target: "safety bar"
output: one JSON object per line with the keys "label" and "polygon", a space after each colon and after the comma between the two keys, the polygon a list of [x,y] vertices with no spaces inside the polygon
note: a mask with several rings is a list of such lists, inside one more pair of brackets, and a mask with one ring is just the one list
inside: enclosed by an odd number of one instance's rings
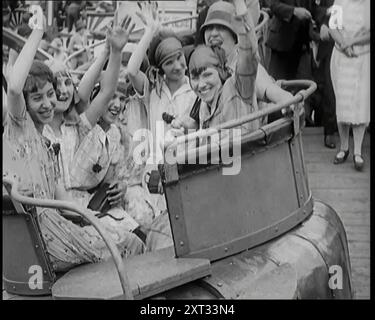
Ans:
{"label": "safety bar", "polygon": [[98,232],[103,239],[109,250],[113,258],[120,280],[125,299],[130,300],[134,300],[129,280],[127,276],[121,255],[115,244],[103,228],[98,218],[88,215],[83,208],[73,203],[68,201],[37,199],[21,195],[18,191],[18,181],[16,181],[7,177],[3,177],[3,183],[11,185],[11,192],[10,196],[15,200],[21,203],[29,205],[50,208],[70,210],[79,214],[88,220]]}
{"label": "safety bar", "polygon": [[227,129],[237,127],[245,123],[250,122],[273,113],[281,110],[293,104],[301,103],[307,98],[316,90],[317,86],[315,82],[308,80],[297,80],[287,81],[281,80],[283,81],[279,81],[280,86],[287,87],[304,87],[307,89],[299,91],[293,98],[286,101],[264,109],[250,114],[241,118],[228,121],[218,126],[194,132],[184,136],[181,136],[177,138],[167,146],[167,149],[174,147],[180,144],[185,143],[198,138],[203,138],[217,133],[218,130]]}

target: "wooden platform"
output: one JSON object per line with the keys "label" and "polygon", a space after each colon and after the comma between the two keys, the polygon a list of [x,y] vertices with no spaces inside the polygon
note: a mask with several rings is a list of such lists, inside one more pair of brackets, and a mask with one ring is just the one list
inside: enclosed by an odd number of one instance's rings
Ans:
{"label": "wooden platform", "polygon": [[[309,177],[309,183],[314,197],[324,201],[336,210],[342,219],[346,230],[348,239],[352,270],[352,276],[356,299],[370,299],[370,135],[366,133],[363,148],[363,154],[365,162],[365,166],[363,172],[358,172],[354,169],[353,160],[353,144],[351,138],[350,149],[350,154],[345,164],[338,165],[334,165],[333,160],[337,151],[326,148],[323,144],[323,128],[304,128],[303,133],[304,155]],[[340,140],[337,135],[337,142]],[[336,147],[339,148],[339,142]]]}

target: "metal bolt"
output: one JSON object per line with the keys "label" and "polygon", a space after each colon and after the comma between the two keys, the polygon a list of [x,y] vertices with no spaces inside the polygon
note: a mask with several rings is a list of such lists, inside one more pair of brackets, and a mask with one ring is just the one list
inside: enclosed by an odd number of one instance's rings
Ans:
{"label": "metal bolt", "polygon": [[47,272],[48,271],[44,270],[44,274],[47,274]]}
{"label": "metal bolt", "polygon": [[224,284],[220,282],[218,283],[217,284],[218,287],[222,287],[223,285]]}
{"label": "metal bolt", "polygon": [[184,246],[184,242],[182,240],[180,243],[180,246]]}
{"label": "metal bolt", "polygon": [[179,219],[179,215],[176,215],[175,218],[177,221]]}
{"label": "metal bolt", "polygon": [[304,210],[303,212],[304,216],[306,214],[306,210]]}
{"label": "metal bolt", "polygon": [[35,248],[39,248],[39,245],[35,245]]}
{"label": "metal bolt", "polygon": [[227,252],[228,252],[228,248],[225,248],[224,251]]}
{"label": "metal bolt", "polygon": [[276,227],[274,231],[277,232],[278,232],[278,227]]}
{"label": "metal bolt", "polygon": [[303,194],[301,194],[300,197],[302,200],[304,198]]}

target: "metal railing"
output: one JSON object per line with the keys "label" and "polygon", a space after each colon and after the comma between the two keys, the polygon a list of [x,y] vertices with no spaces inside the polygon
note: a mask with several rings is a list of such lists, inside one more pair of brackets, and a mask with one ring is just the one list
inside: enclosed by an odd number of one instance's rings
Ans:
{"label": "metal railing", "polygon": [[121,255],[114,242],[103,228],[99,219],[85,212],[85,209],[71,202],[67,201],[39,199],[29,197],[21,195],[18,190],[18,182],[5,176],[2,182],[11,185],[11,192],[10,194],[11,198],[23,204],[48,208],[61,209],[69,210],[75,212],[89,221],[103,239],[113,258],[120,280],[125,299],[130,301],[134,299],[131,287]]}
{"label": "metal railing", "polygon": [[219,130],[226,129],[235,128],[246,123],[253,121],[266,116],[272,113],[279,111],[292,105],[297,104],[302,102],[310,96],[317,88],[317,86],[315,82],[308,80],[297,80],[287,81],[281,80],[283,81],[279,81],[280,86],[287,87],[301,87],[305,88],[296,93],[292,98],[286,101],[266,108],[250,114],[239,119],[231,120],[214,127],[194,132],[184,136],[181,136],[172,141],[165,149],[175,148],[177,145],[189,142],[198,138],[204,138],[216,134]]}

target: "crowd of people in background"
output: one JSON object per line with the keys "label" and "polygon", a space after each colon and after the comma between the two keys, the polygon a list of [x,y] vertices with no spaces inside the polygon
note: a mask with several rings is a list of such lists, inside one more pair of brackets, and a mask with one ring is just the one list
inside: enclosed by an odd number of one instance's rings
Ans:
{"label": "crowd of people in background", "polygon": [[[3,109],[3,142],[8,153],[24,165],[22,172],[14,172],[14,164],[5,164],[5,169],[17,175],[23,186],[37,198],[67,200],[79,203],[101,220],[123,255],[132,255],[173,245],[164,195],[149,193],[145,181],[157,167],[157,162],[149,164],[146,160],[163,152],[163,146],[158,145],[148,148],[141,164],[133,156],[139,142],[134,139],[138,130],[147,129],[155,136],[161,121],[163,134],[172,132],[173,137],[184,135],[190,130],[204,130],[255,112],[269,105],[289,101],[293,96],[278,85],[278,80],[309,79],[317,82],[318,90],[305,104],[307,125],[324,126],[324,146],[336,149],[335,132],[339,132],[340,142],[339,151],[333,160],[335,164],[343,163],[349,155],[349,129],[352,128],[354,143],[353,163],[357,170],[362,170],[364,165],[361,149],[364,134],[370,120],[370,17],[369,0],[263,0],[234,0],[228,1],[202,0],[199,5],[196,33],[186,42],[173,29],[162,27],[156,3],[142,3],[138,15],[144,24],[144,32],[138,43],[129,43],[129,37],[134,29],[134,19],[129,15],[107,27],[105,43],[100,54],[95,56],[88,46],[90,35],[87,25],[87,9],[102,13],[115,11],[112,1],[59,1],[55,7],[58,30],[69,35],[67,48],[59,35],[51,38],[47,33],[43,2],[31,13],[25,12],[16,32],[27,40],[20,53],[10,49],[5,70],[7,100]],[[61,271],[82,263],[98,261],[110,257],[105,244],[92,226],[72,212],[49,209],[37,209],[42,234],[55,269]],[[270,54],[268,61],[260,58],[255,28],[261,18],[259,10],[264,10],[271,16],[265,42]],[[329,8],[335,4],[343,7],[343,30],[329,28]],[[267,117],[241,126],[242,133],[251,132],[283,116],[281,111]],[[28,5],[28,1],[3,2],[3,14]],[[44,49],[54,58],[44,62],[34,59],[38,48]],[[104,193],[106,201],[97,201]],[[72,54],[76,55],[65,63]]]}

